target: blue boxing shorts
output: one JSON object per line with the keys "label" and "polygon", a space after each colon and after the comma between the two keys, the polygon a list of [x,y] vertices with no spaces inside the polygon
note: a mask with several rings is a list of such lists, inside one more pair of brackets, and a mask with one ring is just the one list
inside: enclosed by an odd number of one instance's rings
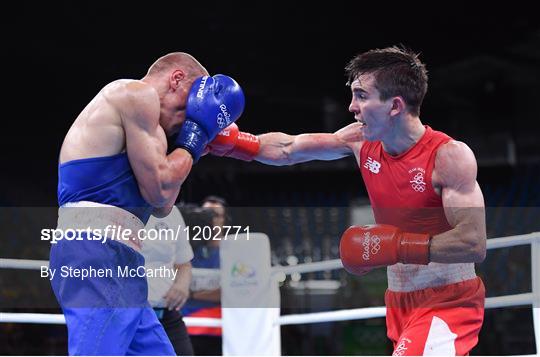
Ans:
{"label": "blue boxing shorts", "polygon": [[53,275],[51,282],[53,290],[65,316],[68,332],[68,355],[175,355],[173,347],[155,313],[147,301],[148,289],[144,268],[144,257],[133,248],[122,242],[114,240],[95,240],[91,233],[81,232],[78,239],[61,239],[51,245],[49,268]]}

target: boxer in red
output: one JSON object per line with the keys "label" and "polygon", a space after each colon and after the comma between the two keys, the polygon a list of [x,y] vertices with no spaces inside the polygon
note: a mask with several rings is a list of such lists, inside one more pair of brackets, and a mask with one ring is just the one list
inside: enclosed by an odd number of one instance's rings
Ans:
{"label": "boxer in red", "polygon": [[346,230],[340,242],[340,254],[344,267],[353,274],[362,275],[377,267],[387,266],[388,288],[385,297],[387,309],[387,334],[394,344],[394,355],[467,355],[476,344],[483,320],[485,291],[482,281],[475,274],[474,263],[484,261],[486,248],[486,232],[483,194],[476,180],[477,166],[475,156],[468,146],[421,123],[420,108],[427,90],[427,70],[416,54],[407,49],[392,47],[368,51],[353,58],[346,68],[352,95],[349,111],[354,114],[356,122],[332,134],[313,134],[289,135],[282,133],[269,133],[257,136],[240,132],[236,126],[221,134],[209,145],[210,153],[245,160],[253,160],[272,165],[289,165],[312,160],[335,160],[351,154],[355,156],[370,198],[376,224],[369,226],[353,226]]}

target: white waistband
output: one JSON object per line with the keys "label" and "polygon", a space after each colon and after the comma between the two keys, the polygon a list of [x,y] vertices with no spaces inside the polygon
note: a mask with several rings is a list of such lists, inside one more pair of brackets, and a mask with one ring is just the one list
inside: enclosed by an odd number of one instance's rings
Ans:
{"label": "white waistband", "polygon": [[[141,249],[141,242],[138,238],[137,232],[145,227],[138,217],[127,211],[119,207],[88,201],[80,201],[78,202],[70,202],[63,205],[59,208],[57,229],[82,229],[101,230],[106,238],[117,240],[138,251]],[[128,239],[116,239],[121,235],[113,233],[121,231],[127,232],[128,228],[131,233],[124,237]],[[116,231],[106,230],[107,226],[116,228]]]}
{"label": "white waistband", "polygon": [[427,265],[404,264],[398,263],[387,268],[388,284],[388,289],[392,291],[401,292],[407,292],[451,284],[476,278],[474,263],[468,263],[446,264],[432,262]]}

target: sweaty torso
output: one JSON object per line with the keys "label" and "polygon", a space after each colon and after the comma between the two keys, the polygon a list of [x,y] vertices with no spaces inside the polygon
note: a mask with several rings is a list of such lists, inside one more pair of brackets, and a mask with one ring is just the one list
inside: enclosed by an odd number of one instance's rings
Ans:
{"label": "sweaty torso", "polygon": [[129,80],[119,80],[109,84],[100,91],[84,109],[78,116],[69,130],[64,140],[60,153],[60,163],[62,163],[73,160],[95,157],[109,156],[121,153],[125,150],[125,137],[120,113],[114,105],[115,97],[125,95],[127,84],[135,81]]}
{"label": "sweaty torso", "polygon": [[60,206],[82,202],[91,202],[123,208],[137,216],[143,223],[147,221],[152,209],[142,196],[137,180],[131,166],[126,148],[126,136],[123,121],[131,118],[123,118],[130,93],[129,86],[144,86],[143,82],[132,80],[118,80],[104,87],[81,112],[66,135],[60,152],[58,173],[59,177],[58,188],[58,202]]}
{"label": "sweaty torso", "polygon": [[[407,232],[420,233],[427,233],[433,236],[451,229],[445,215],[439,186],[436,179],[435,159],[439,148],[451,140],[446,134],[433,130],[426,126],[426,131],[419,141],[405,152],[397,156],[392,156],[384,151],[381,142],[364,142],[357,156],[361,173],[368,192],[376,223],[393,225]],[[390,290],[401,291],[411,291],[430,287],[439,286],[474,278],[474,264],[441,264],[432,262],[428,265],[403,264],[399,263],[388,267],[388,281]]]}

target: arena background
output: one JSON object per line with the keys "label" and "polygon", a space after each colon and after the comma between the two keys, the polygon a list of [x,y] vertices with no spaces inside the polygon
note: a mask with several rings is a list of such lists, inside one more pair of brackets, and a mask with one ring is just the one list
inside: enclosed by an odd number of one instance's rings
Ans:
{"label": "arena background", "polygon": [[[402,43],[420,53],[430,73],[430,86],[421,115],[423,122],[467,143],[475,152],[479,165],[478,177],[488,208],[489,238],[539,231],[540,183],[540,129],[538,107],[540,96],[540,23],[536,12],[518,5],[471,10],[468,5],[455,2],[438,4],[435,8],[421,8],[414,4],[366,6],[360,2],[331,1],[316,5],[290,2],[210,3],[61,2],[36,4],[22,2],[3,14],[2,41],[4,105],[0,185],[1,223],[0,258],[48,259],[47,246],[37,242],[15,250],[9,240],[26,227],[13,217],[13,207],[44,208],[56,206],[57,156],[62,140],[74,118],[103,85],[118,78],[141,78],[155,58],[172,51],[187,51],[200,60],[211,73],[225,73],[239,80],[247,97],[246,109],[238,124],[242,130],[258,134],[273,130],[292,133],[335,131],[353,120],[347,109],[351,94],[345,85],[344,66],[353,55],[369,49]],[[182,191],[178,202],[198,202],[208,194],[223,195],[234,208],[233,219],[270,235],[275,265],[337,258],[338,238],[350,219],[350,207],[365,207],[368,199],[354,159],[350,158],[332,162],[316,162],[287,167],[273,167],[221,158],[206,157],[195,166]],[[282,327],[283,355],[379,355],[391,353],[383,319]],[[299,282],[284,281],[281,291],[287,312],[326,311],[333,306],[360,307],[382,305],[385,275],[382,269],[362,278],[354,278],[342,271],[308,274],[299,279],[335,282],[339,288],[304,289]],[[476,355],[534,354],[535,350],[530,307],[487,310],[479,345],[472,352]],[[485,279],[489,296],[530,291],[530,254],[527,246],[489,253],[486,261],[477,268]],[[0,354],[66,354],[65,326],[20,324],[0,324]],[[22,285],[12,286],[8,271],[0,271],[1,296],[52,294],[46,282],[34,280],[28,271],[17,276]],[[241,207],[253,207],[254,214],[246,218]]]}

